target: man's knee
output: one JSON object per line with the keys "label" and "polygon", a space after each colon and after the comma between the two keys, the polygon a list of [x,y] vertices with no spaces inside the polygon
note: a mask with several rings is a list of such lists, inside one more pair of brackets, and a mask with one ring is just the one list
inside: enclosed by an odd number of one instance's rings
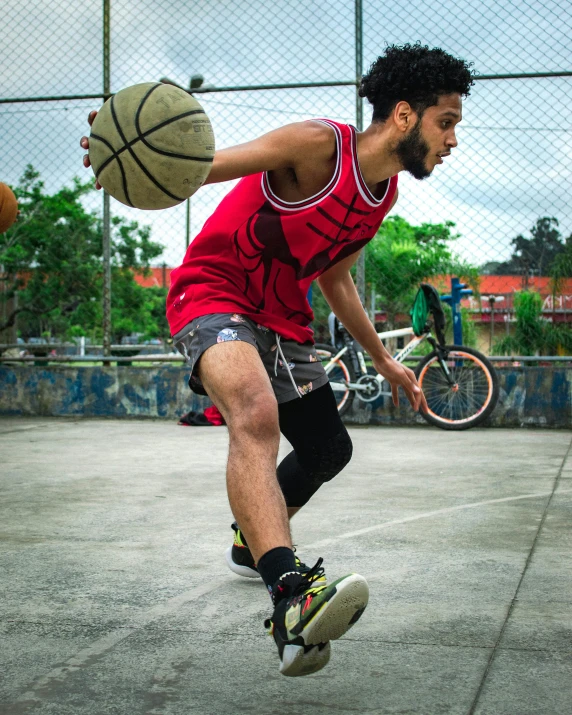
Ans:
{"label": "man's knee", "polygon": [[229,412],[227,422],[231,436],[245,436],[279,439],[279,432],[278,413],[276,401],[273,395],[264,393],[257,395],[252,395],[233,405]]}
{"label": "man's knee", "polygon": [[287,506],[294,507],[304,506],[323,484],[333,479],[350,461],[352,454],[352,442],[345,428],[338,435],[327,440],[323,440],[304,451],[292,452],[282,461],[278,468],[277,476],[284,495]]}
{"label": "man's knee", "polygon": [[331,480],[344,469],[351,460],[353,449],[352,441],[345,427],[342,432],[334,437],[314,445],[304,455],[298,455],[299,462],[309,474],[312,480],[320,484]]}

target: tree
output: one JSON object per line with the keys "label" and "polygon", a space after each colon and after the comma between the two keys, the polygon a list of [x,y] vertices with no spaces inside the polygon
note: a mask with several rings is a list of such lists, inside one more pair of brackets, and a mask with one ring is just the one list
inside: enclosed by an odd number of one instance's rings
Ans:
{"label": "tree", "polygon": [[[20,333],[25,337],[48,333],[54,338],[64,339],[77,335],[101,336],[102,314],[102,219],[94,212],[87,212],[81,199],[94,189],[92,182],[83,183],[75,177],[70,187],[64,187],[52,194],[47,193],[37,171],[29,164],[14,191],[17,196],[21,212],[18,222],[7,232],[0,236],[0,263],[5,284],[2,300],[8,300],[17,294],[18,304],[7,316],[0,330],[13,325],[17,316]],[[155,295],[149,294],[135,282],[134,273],[147,271],[151,261],[162,253],[162,246],[151,240],[149,227],[142,227],[121,217],[113,217],[111,234],[112,248],[112,310],[117,322],[113,329],[113,338],[117,340],[132,331],[144,332],[148,329],[165,333],[166,320],[158,321]]]}
{"label": "tree", "polygon": [[552,279],[553,291],[553,295],[561,292],[564,279],[567,278],[572,277],[572,233],[566,240],[562,251],[556,257],[551,265],[550,274]]}
{"label": "tree", "polygon": [[453,233],[454,224],[449,221],[442,224],[425,224],[413,226],[400,216],[392,216],[383,223],[375,236],[366,248],[366,281],[374,286],[374,291],[379,304],[386,312],[389,330],[395,327],[396,318],[398,314],[408,313],[419,285],[423,281],[441,275],[453,273],[468,280],[478,293],[478,273],[476,268],[461,259],[452,251],[450,243],[458,238],[458,234]]}
{"label": "tree", "polygon": [[530,231],[531,237],[527,238],[520,234],[510,242],[514,247],[513,253],[509,261],[499,263],[496,267],[494,273],[498,275],[506,274],[511,275],[548,275],[556,259],[564,250],[564,245],[558,228],[558,220],[553,217],[542,217],[537,220]]}
{"label": "tree", "polygon": [[28,166],[14,191],[18,200],[21,213],[18,222],[0,238],[0,262],[5,281],[4,299],[11,299],[18,293],[18,306],[11,311],[1,329],[12,326],[20,313],[20,324],[25,333],[29,329],[43,332],[49,322],[54,327],[67,323],[71,313],[82,303],[97,299],[98,293],[94,276],[100,273],[101,238],[98,234],[96,218],[84,210],[79,199],[90,189],[76,180],[71,188],[64,188],[52,195],[43,192],[44,185],[32,166]]}

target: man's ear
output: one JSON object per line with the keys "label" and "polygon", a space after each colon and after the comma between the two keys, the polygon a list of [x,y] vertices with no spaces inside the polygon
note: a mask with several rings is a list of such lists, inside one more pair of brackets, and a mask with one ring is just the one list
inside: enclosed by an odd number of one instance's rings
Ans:
{"label": "man's ear", "polygon": [[396,126],[399,130],[404,133],[414,126],[416,119],[416,114],[409,103],[405,101],[401,101],[396,104],[393,113],[393,119]]}

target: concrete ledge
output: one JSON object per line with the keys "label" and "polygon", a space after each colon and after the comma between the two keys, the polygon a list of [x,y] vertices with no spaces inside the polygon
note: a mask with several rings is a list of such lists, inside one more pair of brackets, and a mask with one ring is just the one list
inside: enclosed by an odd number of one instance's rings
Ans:
{"label": "concrete ledge", "polygon": [[[196,395],[187,388],[188,372],[186,368],[167,365],[146,367],[58,366],[41,367],[2,365],[0,369],[0,414],[7,416],[73,416],[119,418],[123,417],[175,419],[192,409],[199,411],[211,403],[208,399]],[[488,426],[532,426],[558,428],[572,428],[572,368],[542,367],[498,368],[501,386],[499,402]],[[421,417],[414,414],[407,404],[396,409],[386,397],[366,405],[356,400],[345,421],[356,424],[397,424],[402,425],[425,424]]]}

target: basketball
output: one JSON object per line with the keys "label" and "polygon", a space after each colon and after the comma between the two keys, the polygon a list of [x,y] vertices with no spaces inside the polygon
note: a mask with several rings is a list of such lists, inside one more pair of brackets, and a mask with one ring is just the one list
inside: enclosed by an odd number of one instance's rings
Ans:
{"label": "basketball", "polygon": [[108,100],[99,111],[92,125],[89,143],[89,156],[93,170],[100,184],[112,196],[123,204],[141,209],[157,210],[174,206],[191,197],[205,181],[211,169],[215,150],[214,134],[209,119],[198,101],[182,89],[168,85],[154,82],[135,85],[122,90]]}
{"label": "basketball", "polygon": [[6,232],[13,224],[17,218],[18,210],[17,200],[14,194],[8,185],[0,182],[0,234]]}

